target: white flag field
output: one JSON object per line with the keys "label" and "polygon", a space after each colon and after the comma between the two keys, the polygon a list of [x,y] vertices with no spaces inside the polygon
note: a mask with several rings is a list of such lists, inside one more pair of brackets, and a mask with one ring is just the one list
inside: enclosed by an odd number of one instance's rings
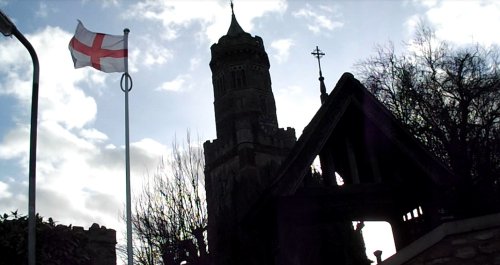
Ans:
{"label": "white flag field", "polygon": [[125,45],[125,36],[113,35],[91,32],[84,27],[81,21],[79,21],[74,36],[69,43],[69,47],[75,68],[90,66],[98,70],[109,73],[114,72],[125,72],[125,61],[128,55]]}

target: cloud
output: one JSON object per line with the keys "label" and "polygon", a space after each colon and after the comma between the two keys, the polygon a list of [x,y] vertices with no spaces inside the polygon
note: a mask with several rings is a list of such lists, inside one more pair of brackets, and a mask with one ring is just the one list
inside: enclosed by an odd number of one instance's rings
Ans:
{"label": "cloud", "polygon": [[312,32],[316,34],[320,33],[324,30],[328,31],[332,31],[336,29],[344,26],[343,22],[335,20],[337,18],[341,16],[336,9],[329,6],[320,5],[318,8],[315,8],[309,4],[306,4],[305,7],[295,12],[293,12],[293,16],[297,18],[302,18],[306,20],[308,29]]}
{"label": "cloud", "polygon": [[[47,27],[37,35],[27,36],[37,52],[41,67],[40,71],[39,102],[39,120],[57,120],[69,128],[80,127],[94,119],[96,112],[95,100],[87,95],[76,85],[84,80],[87,82],[100,79],[92,77],[96,74],[87,68],[81,71],[74,71],[70,54],[62,51],[67,51],[67,45],[72,35],[56,27]],[[0,74],[8,75],[4,83],[0,84],[0,94],[10,95],[19,100],[26,106],[30,106],[31,102],[32,78],[32,62],[26,50],[13,39],[4,41],[5,45],[0,53],[0,57],[3,63],[0,67]]]}
{"label": "cloud", "polygon": [[173,54],[172,51],[160,44],[150,40],[153,38],[151,36],[147,36],[142,39],[142,43],[137,46],[140,47],[146,47],[141,51],[140,57],[142,60],[142,64],[148,67],[156,66],[165,64],[169,60],[173,58]]}
{"label": "cloud", "polygon": [[274,41],[273,41],[270,46],[274,49],[276,53],[273,55],[276,60],[280,63],[286,62],[289,56],[290,50],[290,49],[294,44],[293,40],[291,39],[282,39]]}
{"label": "cloud", "polygon": [[[114,7],[118,6],[122,0],[102,0],[98,2],[102,3],[101,4],[102,9],[103,8]],[[92,0],[81,0],[82,4],[85,4],[91,1]]]}
{"label": "cloud", "polygon": [[194,57],[190,59],[190,71],[193,71],[197,69],[195,68],[198,68],[201,62],[201,58],[198,58]]}
{"label": "cloud", "polygon": [[102,7],[104,8],[118,6],[118,5],[120,1],[121,0],[102,0]]}
{"label": "cloud", "polygon": [[281,95],[299,95],[304,92],[304,89],[302,87],[295,85],[293,85],[283,89],[279,89],[278,92]]}
{"label": "cloud", "polygon": [[141,50],[138,48],[131,48],[133,49],[129,49],[128,55],[129,65],[129,72],[134,73],[138,72],[139,70],[139,64],[144,64],[144,61],[142,61]]}
{"label": "cloud", "polygon": [[89,128],[91,129],[82,129],[79,134],[84,138],[91,141],[101,142],[107,140],[108,140],[108,136],[94,128]]}
{"label": "cloud", "polygon": [[1,181],[0,182],[0,200],[7,199],[11,198],[13,193],[9,192],[9,188],[8,184]]}
{"label": "cloud", "polygon": [[0,159],[5,159],[22,158],[24,154],[26,158],[23,162],[27,161],[26,150],[29,148],[29,143],[27,140],[29,136],[29,127],[25,125],[19,125],[6,133],[2,140],[2,143],[9,143],[7,144],[0,144]]}
{"label": "cloud", "polygon": [[[124,228],[120,218],[125,198],[124,163],[124,146],[114,147],[107,135],[94,125],[97,113],[96,99],[87,93],[98,87],[103,87],[115,75],[102,73],[90,68],[74,69],[67,47],[71,34],[57,27],[45,27],[38,32],[26,35],[37,52],[41,67],[40,80],[37,158],[37,210],[42,216],[51,217],[62,223],[89,226],[94,222],[119,230]],[[29,148],[29,111],[31,103],[32,63],[27,51],[13,38],[0,39],[0,96],[9,98],[17,112],[12,112],[11,128],[6,128],[0,140],[0,161],[9,163],[11,170],[0,172],[0,213],[18,209],[22,212],[27,213],[27,183]],[[131,171],[133,190],[141,185],[140,178],[146,168],[155,168],[166,151],[166,147],[151,139],[139,139],[131,143]]]}
{"label": "cloud", "polygon": [[35,14],[37,17],[46,18],[51,14],[49,13],[53,13],[58,11],[58,9],[53,7],[49,7],[49,5],[44,1],[40,1],[39,4],[38,8],[35,13]]}
{"label": "cloud", "polygon": [[90,210],[94,210],[95,211],[100,212],[104,210],[106,212],[114,212],[121,207],[122,203],[117,200],[116,197],[109,194],[89,190],[87,193],[88,193],[87,197],[85,200],[85,207]]}
{"label": "cloud", "polygon": [[190,82],[188,81],[192,78],[191,77],[190,75],[183,74],[185,75],[180,75],[178,76],[173,80],[162,83],[158,88],[155,89],[158,91],[162,91],[181,92],[191,88]]}
{"label": "cloud", "polygon": [[137,168],[148,169],[153,169],[157,167],[159,163],[161,158],[167,154],[168,148],[164,145],[152,139],[146,138],[132,144],[131,147],[132,157]]}
{"label": "cloud", "polygon": [[[224,1],[150,1],[146,0],[131,6],[129,11],[126,12],[128,17],[133,17],[137,19],[160,22],[163,28],[162,36],[169,41],[177,38],[182,35],[184,30],[195,25],[200,26],[200,35],[203,39],[207,39],[213,42],[217,42],[218,38],[227,32],[231,13],[228,2]],[[235,11],[238,21],[245,31],[250,32],[253,28],[252,20],[271,12],[283,12],[287,9],[286,0],[270,0],[268,1],[241,1],[235,4]],[[227,20],[216,19],[220,17],[227,17]]]}
{"label": "cloud", "polygon": [[412,0],[408,2],[405,2],[405,5],[410,3],[414,5],[415,6],[421,6],[427,8],[431,8],[437,5],[440,0]]}
{"label": "cloud", "polygon": [[[293,124],[297,134],[299,137],[303,129],[311,120],[318,108],[310,106],[320,106],[319,91],[319,83],[318,85],[318,94],[312,94],[307,92],[311,89],[306,89],[302,86],[298,85],[290,85],[286,87],[278,87],[273,89],[276,101],[276,106],[278,118],[280,126],[288,126]],[[296,109],[302,110],[297,113]]]}
{"label": "cloud", "polygon": [[36,16],[45,18],[46,17],[48,16],[48,7],[46,2],[39,2],[39,7],[35,14]]}
{"label": "cloud", "polygon": [[427,21],[435,28],[437,37],[460,44],[476,42],[488,45],[495,43],[500,43],[500,35],[494,33],[497,25],[500,25],[500,2],[493,0],[471,1],[414,1],[415,5],[422,7],[426,10],[423,16],[417,15],[412,16],[407,20],[406,24],[410,33],[414,31],[414,27],[420,19]]}

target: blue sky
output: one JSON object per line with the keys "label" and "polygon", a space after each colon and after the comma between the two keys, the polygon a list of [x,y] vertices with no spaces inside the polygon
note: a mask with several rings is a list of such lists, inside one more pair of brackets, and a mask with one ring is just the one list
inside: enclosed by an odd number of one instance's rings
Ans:
{"label": "blue sky", "polygon": [[[124,133],[123,94],[119,87],[120,74],[105,74],[90,68],[74,70],[67,46],[79,18],[89,30],[119,35],[129,27],[129,61],[134,87],[130,95],[130,130],[132,169],[132,182],[137,193],[141,181],[148,172],[154,171],[162,156],[166,156],[175,135],[181,139],[188,128],[203,140],[215,139],[212,84],[209,66],[211,45],[227,32],[231,16],[229,1],[213,0],[130,1],[126,0],[49,0],[43,1],[21,0],[0,0],[0,8],[9,16],[37,50],[41,66],[39,121],[37,211],[62,223],[88,227],[94,222],[123,231],[124,226],[120,218],[124,203]],[[406,0],[364,1],[235,0],[235,13],[240,24],[245,31],[262,37],[271,63],[271,74],[280,127],[295,127],[298,136],[320,106],[317,62],[310,52],[317,46],[327,54],[322,60],[323,73],[329,92],[343,72],[353,71],[355,63],[373,54],[375,45],[393,41],[399,52],[407,48],[403,43],[412,37],[415,24],[422,19],[435,28],[438,37],[459,46],[474,41],[488,46],[500,44],[500,2],[475,0]],[[31,94],[31,61],[27,52],[15,38],[0,38],[0,213],[16,210],[27,213],[27,173],[29,145],[29,113]],[[376,232],[382,228],[365,229],[365,236],[372,238],[376,245],[384,250],[384,256],[392,251]],[[369,243],[369,254],[375,250]]]}

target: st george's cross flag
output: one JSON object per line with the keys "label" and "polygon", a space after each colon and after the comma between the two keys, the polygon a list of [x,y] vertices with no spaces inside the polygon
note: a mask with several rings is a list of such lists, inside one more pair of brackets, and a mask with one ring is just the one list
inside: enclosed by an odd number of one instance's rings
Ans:
{"label": "st george's cross flag", "polygon": [[107,73],[116,72],[125,72],[125,60],[128,55],[127,49],[125,46],[125,36],[113,35],[92,32],[88,30],[83,26],[82,22],[78,20],[78,24],[74,36],[69,43],[69,47],[75,68],[79,68],[87,66],[91,66],[96,69]]}

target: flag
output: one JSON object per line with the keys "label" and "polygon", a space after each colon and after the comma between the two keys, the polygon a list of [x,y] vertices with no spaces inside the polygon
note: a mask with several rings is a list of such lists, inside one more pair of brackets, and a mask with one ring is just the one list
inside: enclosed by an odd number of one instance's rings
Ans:
{"label": "flag", "polygon": [[69,43],[69,48],[74,64],[75,69],[87,66],[91,66],[98,70],[109,73],[112,72],[125,72],[125,61],[128,55],[127,48],[125,45],[125,36],[112,35],[92,32],[86,29],[80,20],[78,23],[74,36]]}

